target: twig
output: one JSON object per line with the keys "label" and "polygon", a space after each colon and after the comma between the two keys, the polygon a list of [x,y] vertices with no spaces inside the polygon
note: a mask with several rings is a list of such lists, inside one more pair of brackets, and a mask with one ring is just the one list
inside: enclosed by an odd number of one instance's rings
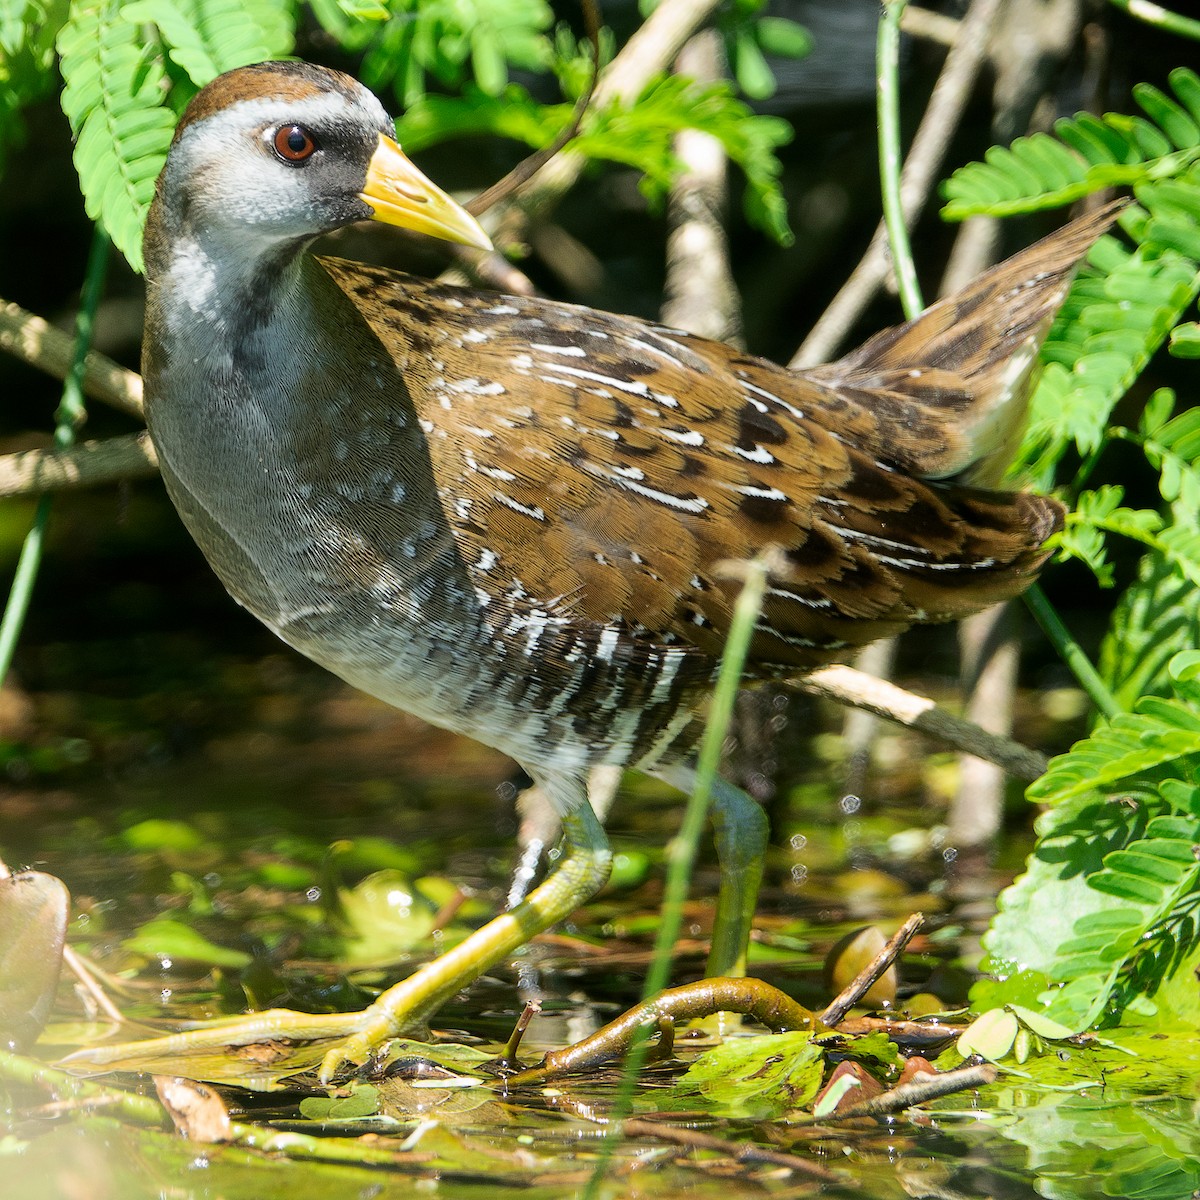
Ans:
{"label": "twig", "polygon": [[1103,680],[1083,649],[1069,631],[1039,585],[1035,584],[1025,592],[1023,598],[1038,622],[1089,697],[1103,715],[1111,719],[1124,710]]}
{"label": "twig", "polygon": [[[593,99],[593,108],[603,109],[617,102],[631,103],[656,74],[668,68],[686,42],[708,19],[718,6],[719,0],[663,0],[641,27],[637,30],[601,75]],[[512,200],[530,221],[542,218],[578,179],[588,160],[567,148],[543,167]]]}
{"label": "twig", "polygon": [[949,47],[953,45],[958,35],[961,20],[925,8],[909,5],[903,13],[900,25],[902,32],[916,38],[923,38]]}
{"label": "twig", "polygon": [[707,979],[661,991],[633,1007],[589,1036],[562,1049],[547,1052],[539,1064],[508,1077],[504,1084],[511,1087],[539,1084],[566,1074],[590,1070],[629,1051],[650,1031],[659,1028],[665,1019],[677,1023],[707,1017],[722,1011],[746,1015],[774,1032],[814,1029],[816,1019],[810,1011],[772,985],[752,977]]}
{"label": "twig", "polygon": [[943,1096],[988,1085],[995,1080],[998,1070],[994,1064],[986,1063],[925,1076],[849,1107],[818,1117],[805,1114],[789,1120],[789,1125],[793,1127],[820,1125],[852,1118],[885,1116]]}
{"label": "twig", "polygon": [[[65,379],[72,366],[75,342],[73,337],[11,302],[0,300],[0,349],[60,379]],[[83,387],[86,394],[138,418],[143,415],[141,377],[95,351],[89,351],[83,363]]]}
{"label": "twig", "polygon": [[915,913],[909,917],[878,953],[819,1015],[819,1019],[827,1025],[836,1025],[896,959],[924,922],[923,914]]}
{"label": "twig", "polygon": [[836,1032],[850,1037],[882,1032],[892,1040],[907,1046],[929,1048],[957,1039],[967,1027],[965,1023],[956,1025],[928,1018],[914,1019],[891,1017],[862,1016],[844,1019],[837,1024]]}
{"label": "twig", "polygon": [[517,190],[569,143],[577,134],[595,93],[600,73],[600,19],[596,0],[582,0],[582,8],[587,32],[592,50],[592,66],[587,85],[577,101],[570,121],[551,143],[525,158],[501,179],[463,206],[473,215],[478,216]]}
{"label": "twig", "polygon": [[1134,17],[1158,29],[1191,39],[1200,40],[1200,21],[1166,9],[1150,0],[1108,0],[1112,5]]}
{"label": "twig", "polygon": [[899,122],[899,69],[900,21],[906,6],[906,0],[885,0],[877,38],[877,109],[878,143],[884,226],[887,234],[888,250],[905,318],[913,321],[924,307],[911,250],[908,218],[901,200],[901,168],[902,156]]}
{"label": "twig", "polygon": [[955,749],[997,763],[1016,778],[1029,782],[1044,773],[1048,762],[1043,755],[1008,738],[990,733],[936,705],[933,701],[904,690],[886,681],[875,679],[848,666],[836,665],[824,668],[798,681],[796,686],[810,694],[834,700],[841,704],[863,709],[924,733]]}
{"label": "twig", "polygon": [[[915,226],[986,57],[989,31],[1000,8],[1000,0],[975,0],[961,22],[957,40],[949,52],[904,165],[901,180],[901,204],[907,228]],[[790,364],[792,368],[813,366],[830,359],[888,275],[887,237],[881,222],[858,266],[800,347]]]}
{"label": "twig", "polygon": [[33,449],[0,456],[0,498],[78,489],[132,479],[151,477],[158,471],[158,462],[148,434],[141,432],[97,441],[85,442],[65,450]]}
{"label": "twig", "polygon": [[90,997],[93,1003],[117,1026],[124,1024],[125,1018],[113,1002],[107,995],[100,984],[82,958],[69,945],[64,945],[62,950],[63,962],[76,977],[80,986]]}
{"label": "twig", "polygon": [[[93,230],[70,357],[66,367],[60,402],[55,413],[54,441],[57,448],[66,449],[74,444],[78,429],[86,418],[84,402],[84,381],[95,316],[106,276],[111,241],[98,224]],[[39,497],[30,529],[23,541],[0,624],[0,685],[7,677],[30,604],[43,555],[52,502],[49,494]]]}

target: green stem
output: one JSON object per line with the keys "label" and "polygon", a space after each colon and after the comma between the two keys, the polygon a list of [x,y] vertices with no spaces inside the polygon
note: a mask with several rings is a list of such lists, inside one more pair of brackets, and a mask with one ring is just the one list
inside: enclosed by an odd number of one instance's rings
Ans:
{"label": "green stem", "polygon": [[1110,0],[1111,4],[1132,16],[1163,31],[1200,41],[1200,21],[1183,16],[1146,0]]}
{"label": "green stem", "polygon": [[[678,833],[670,847],[661,916],[652,957],[642,991],[643,1004],[664,990],[670,977],[675,945],[682,927],[683,913],[698,847],[707,820],[710,801],[745,664],[764,597],[769,570],[765,553],[746,564],[746,574],[733,614],[699,752],[694,786]],[[640,1025],[632,1031],[619,1089],[610,1117],[610,1131],[601,1148],[597,1164],[581,1200],[595,1200],[610,1159],[620,1135],[620,1123],[632,1110],[634,1089],[648,1050],[649,1027]]]}
{"label": "green stem", "polygon": [[885,0],[877,37],[877,80],[878,140],[883,214],[900,300],[907,319],[912,320],[925,308],[913,260],[910,240],[904,217],[900,187],[901,164],[898,69],[901,19],[907,0]]}
{"label": "green stem", "polygon": [[661,918],[651,962],[641,997],[646,1001],[665,988],[670,978],[673,950],[682,927],[683,913],[698,847],[707,819],[712,790],[719,770],[723,747],[741,685],[742,674],[764,597],[768,573],[765,557],[759,557],[747,563],[746,576],[735,607],[699,752],[694,786],[679,832],[670,849]]}
{"label": "green stem", "polygon": [[[107,266],[110,239],[98,225],[93,235],[77,319],[73,360],[65,381],[56,414],[54,442],[57,449],[66,449],[74,443],[76,431],[85,419],[83,384],[85,359],[91,344],[94,318],[102,290]],[[38,502],[30,530],[23,543],[3,617],[0,621],[0,685],[7,676],[18,640],[30,607],[33,590],[42,559],[52,502],[47,493]]]}
{"label": "green stem", "polygon": [[1106,685],[1082,648],[1073,637],[1047,598],[1039,585],[1035,584],[1025,592],[1024,597],[1027,605],[1063,660],[1071,670],[1098,710],[1109,718],[1119,715],[1123,709]]}

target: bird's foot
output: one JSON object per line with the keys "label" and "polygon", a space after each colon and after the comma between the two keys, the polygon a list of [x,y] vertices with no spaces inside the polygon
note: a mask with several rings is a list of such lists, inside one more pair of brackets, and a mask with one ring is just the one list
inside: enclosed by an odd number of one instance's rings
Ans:
{"label": "bird's foot", "polygon": [[[395,994],[403,988],[402,984],[386,992],[374,1004],[360,1011],[343,1014],[310,1014],[275,1008],[243,1017],[210,1020],[180,1032],[161,1036],[88,1047],[70,1054],[63,1061],[64,1066],[107,1067],[114,1069],[161,1071],[164,1061],[183,1065],[186,1060],[223,1052],[247,1054],[247,1048],[283,1043],[332,1043],[320,1061],[319,1079],[328,1084],[344,1067],[361,1065],[382,1053],[390,1039],[424,1024],[421,1018],[411,1015],[412,1005],[404,1005],[404,997]],[[266,1063],[266,1054],[258,1056]]]}

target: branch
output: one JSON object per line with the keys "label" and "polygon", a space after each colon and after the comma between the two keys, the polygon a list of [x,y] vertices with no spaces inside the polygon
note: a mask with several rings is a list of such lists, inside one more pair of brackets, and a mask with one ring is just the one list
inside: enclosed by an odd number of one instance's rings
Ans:
{"label": "branch", "polygon": [[152,476],[158,471],[158,462],[148,434],[144,432],[82,443],[63,451],[33,449],[0,456],[0,498],[79,489]]}
{"label": "branch", "polygon": [[830,1026],[836,1026],[894,962],[924,923],[924,914],[916,913],[908,918],[900,928],[886,943],[880,951],[818,1016],[823,1023]]}
{"label": "branch", "polygon": [[[949,52],[904,165],[901,177],[901,205],[905,224],[910,230],[920,217],[941,164],[986,58],[989,32],[1000,9],[999,0],[975,0],[959,26],[958,38]],[[809,334],[789,364],[794,369],[816,365],[830,358],[886,279],[890,268],[885,228],[880,223],[862,260]]]}
{"label": "branch", "polygon": [[[667,268],[662,320],[670,327],[744,347],[740,299],[730,265],[728,241],[724,225],[726,198],[727,160],[721,143],[709,134],[688,128],[675,137],[675,153],[686,169],[671,188],[668,211]],[[675,72],[705,82],[722,75],[722,52],[718,33],[707,29],[691,39],[679,54]]]}
{"label": "branch", "polygon": [[[60,379],[65,379],[71,367],[75,339],[15,304],[0,299],[0,349]],[[85,356],[83,386],[87,394],[128,414],[141,418],[143,414],[141,376],[122,367],[98,352],[92,351]]]}
{"label": "branch", "polygon": [[1022,781],[1031,782],[1046,771],[1047,761],[1043,755],[1008,738],[987,731],[937,706],[935,702],[843,665],[824,668],[799,680],[797,686],[805,692],[873,713],[922,732],[955,749],[995,763]]}
{"label": "branch", "polygon": [[[719,0],[664,0],[629,40],[601,75],[594,94],[593,107],[601,110],[617,102],[632,103],[655,75],[668,69],[688,39],[703,26],[718,6]],[[512,201],[529,221],[543,218],[578,179],[586,164],[586,158],[568,147],[538,171]]]}

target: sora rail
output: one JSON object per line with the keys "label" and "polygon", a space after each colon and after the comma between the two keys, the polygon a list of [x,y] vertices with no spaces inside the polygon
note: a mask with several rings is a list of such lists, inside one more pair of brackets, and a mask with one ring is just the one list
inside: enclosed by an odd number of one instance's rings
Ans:
{"label": "sora rail", "polygon": [[[266,63],[225,74],[196,95],[179,125],[146,226],[145,410],[167,488],[183,520],[232,596],[295,648],[369,694],[507,752],[534,778],[562,816],[567,850],[554,873],[526,899],[356,1013],[323,1017],[276,1010],[158,1040],[161,1051],[275,1038],[331,1039],[324,1076],[426,1019],[442,1001],[601,887],[610,855],[585,791],[591,766],[626,764],[688,789],[700,711],[713,680],[738,587],[718,566],[777,545],[785,565],[771,579],[750,655],[750,679],[788,679],[914,623],[953,620],[1019,592],[1034,578],[1062,513],[1053,499],[994,490],[1022,425],[1031,364],[1075,265],[1112,218],[1111,210],[1077,222],[986,274],[966,290],[827,367],[796,373],[713,341],[585,308],[440,285],[362,263],[316,258],[307,249],[316,236],[369,217],[486,249],[490,242],[474,220],[404,159],[380,102],[348,76],[300,63]],[[736,970],[747,938],[767,835],[761,810],[731,784],[719,786],[713,815],[723,873],[709,974]],[[82,1052],[92,1063],[118,1059],[120,1046]]]}

